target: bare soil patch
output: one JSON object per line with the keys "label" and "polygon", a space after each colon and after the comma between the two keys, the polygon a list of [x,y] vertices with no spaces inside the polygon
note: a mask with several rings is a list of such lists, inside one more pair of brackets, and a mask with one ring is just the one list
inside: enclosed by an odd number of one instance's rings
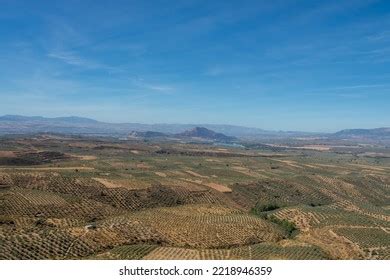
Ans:
{"label": "bare soil patch", "polygon": [[162,172],[155,172],[155,174],[161,177],[165,177],[164,178],[168,176],[164,173]]}
{"label": "bare soil patch", "polygon": [[71,154],[70,156],[78,158],[78,159],[87,161],[96,160],[97,158],[96,156],[90,155],[77,155]]}
{"label": "bare soil patch", "polygon": [[350,259],[362,259],[363,253],[359,247],[348,240],[336,234],[332,230],[326,229],[313,229],[313,230],[304,234],[298,236],[298,239],[318,246],[322,248],[326,252],[334,259],[341,259],[345,260]]}
{"label": "bare soil patch", "polygon": [[205,185],[216,190],[220,192],[227,193],[233,192],[232,191],[232,190],[226,186],[220,184],[214,183],[205,183]]}
{"label": "bare soil patch", "polygon": [[186,170],[185,172],[193,176],[201,178],[210,178],[207,176],[205,176],[190,170]]}
{"label": "bare soil patch", "polygon": [[187,179],[185,178],[180,178],[183,180],[187,182],[189,182],[194,183],[199,185],[203,185],[203,181],[198,179],[198,180]]}
{"label": "bare soil patch", "polygon": [[116,188],[121,187],[121,186],[106,179],[98,178],[92,178],[96,181],[102,184],[108,188]]}
{"label": "bare soil patch", "polygon": [[144,163],[140,163],[135,166],[140,169],[144,169],[147,170],[151,168],[152,167]]}
{"label": "bare soil patch", "polygon": [[306,145],[302,147],[296,147],[298,148],[310,150],[323,151],[328,151],[332,148],[331,147],[323,145]]}
{"label": "bare soil patch", "polygon": [[100,178],[92,178],[96,181],[102,184],[106,187],[110,189],[119,188],[125,188],[129,190],[133,190],[144,189],[151,186],[146,182],[142,182],[132,179],[110,179],[104,178],[106,179]]}
{"label": "bare soil patch", "polygon": [[16,157],[15,153],[12,151],[0,151],[0,157],[7,157],[9,158]]}
{"label": "bare soil patch", "polygon": [[295,161],[287,160],[276,160],[278,161],[286,164],[293,167],[299,168],[303,168],[302,166],[298,165]]}

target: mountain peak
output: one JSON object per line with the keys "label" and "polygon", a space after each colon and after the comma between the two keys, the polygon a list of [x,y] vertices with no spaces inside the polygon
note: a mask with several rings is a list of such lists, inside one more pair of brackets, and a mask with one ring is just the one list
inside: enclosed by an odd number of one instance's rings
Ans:
{"label": "mountain peak", "polygon": [[189,130],[188,131],[188,132],[195,133],[206,133],[204,134],[216,133],[212,130],[208,129],[204,127],[200,127],[198,126],[193,128]]}
{"label": "mountain peak", "polygon": [[206,139],[210,140],[225,141],[231,141],[235,139],[234,137],[227,136],[221,133],[215,133],[217,132],[211,130],[204,127],[195,127],[191,129],[178,134],[176,135],[183,137],[193,137]]}

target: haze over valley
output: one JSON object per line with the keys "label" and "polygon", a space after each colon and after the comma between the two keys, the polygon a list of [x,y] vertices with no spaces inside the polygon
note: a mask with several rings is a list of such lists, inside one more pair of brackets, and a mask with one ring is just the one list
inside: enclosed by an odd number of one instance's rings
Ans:
{"label": "haze over valley", "polygon": [[[390,260],[390,0],[343,0],[311,1],[266,0],[106,1],[99,0],[67,1],[38,1],[2,0],[0,8],[0,260],[376,260]],[[376,261],[371,268],[355,265],[366,273],[378,273],[381,262]],[[335,275],[334,266],[316,263]],[[248,262],[254,266],[265,265],[261,262]],[[41,278],[31,274],[32,280]]]}

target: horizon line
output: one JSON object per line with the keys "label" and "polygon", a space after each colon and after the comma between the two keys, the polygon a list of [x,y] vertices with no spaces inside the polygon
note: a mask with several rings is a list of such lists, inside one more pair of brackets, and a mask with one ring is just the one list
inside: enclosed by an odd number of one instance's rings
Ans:
{"label": "horizon line", "polygon": [[293,130],[286,130],[274,129],[270,130],[257,127],[242,125],[222,123],[171,123],[165,122],[159,123],[155,122],[155,123],[131,122],[111,122],[103,121],[93,118],[84,116],[70,115],[62,116],[50,117],[39,115],[29,115],[7,114],[3,114],[5,115],[0,115],[0,119],[1,118],[9,116],[15,117],[38,118],[50,119],[67,118],[75,118],[86,119],[94,121],[101,123],[110,124],[129,124],[152,125],[180,125],[203,126],[211,125],[222,126],[228,126],[239,127],[243,128],[250,129],[262,130],[266,132],[284,132],[286,133],[291,132],[295,132],[317,134],[329,134],[334,133],[345,130],[364,129],[375,129],[390,128],[390,126],[384,126],[365,128],[360,127],[358,128],[346,128],[334,131],[320,132],[313,131]]}

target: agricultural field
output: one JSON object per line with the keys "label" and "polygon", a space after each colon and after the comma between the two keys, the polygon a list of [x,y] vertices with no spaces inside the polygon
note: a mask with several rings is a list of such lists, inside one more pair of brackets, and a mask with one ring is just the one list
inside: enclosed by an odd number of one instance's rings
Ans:
{"label": "agricultural field", "polygon": [[[261,259],[390,259],[390,157],[378,156],[365,145],[360,152],[359,147],[314,145],[290,146],[286,143],[262,144],[248,143],[235,147],[204,143],[131,139],[121,140],[112,138],[53,135],[40,134],[31,136],[9,136],[0,138],[0,259]],[[380,147],[381,155],[390,151],[389,147]]]}

